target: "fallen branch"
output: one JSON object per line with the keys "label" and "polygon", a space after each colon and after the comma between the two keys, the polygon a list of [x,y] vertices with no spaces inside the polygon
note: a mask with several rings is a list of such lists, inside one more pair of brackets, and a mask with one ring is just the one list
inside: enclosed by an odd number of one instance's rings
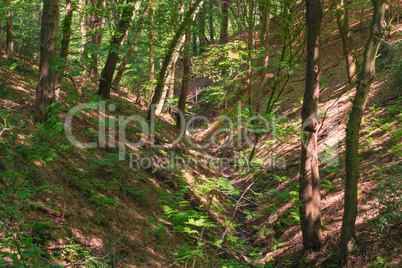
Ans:
{"label": "fallen branch", "polygon": [[4,127],[0,132],[0,136],[2,136],[3,132],[7,130],[10,130],[12,128],[7,128],[7,122],[5,118],[3,117],[2,117],[4,121]]}

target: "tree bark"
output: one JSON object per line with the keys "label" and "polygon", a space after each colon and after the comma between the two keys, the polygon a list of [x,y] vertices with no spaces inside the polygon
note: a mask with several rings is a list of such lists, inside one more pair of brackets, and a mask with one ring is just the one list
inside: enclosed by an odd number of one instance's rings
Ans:
{"label": "tree bark", "polygon": [[196,0],[195,2],[185,16],[183,21],[177,31],[174,37],[169,46],[168,52],[165,57],[160,71],[157,79],[157,83],[154,94],[151,101],[150,106],[148,110],[147,120],[151,120],[154,116],[154,112],[153,108],[160,100],[162,95],[165,79],[165,75],[172,57],[177,45],[183,34],[185,30],[191,22],[193,14],[195,14],[198,8],[203,6],[204,0]]}
{"label": "tree bark", "polygon": [[199,33],[200,49],[200,53],[202,53],[205,51],[205,47],[208,43],[205,32],[205,24],[206,20],[205,15],[205,7],[203,7],[200,11],[198,16],[199,20]]}
{"label": "tree bark", "polygon": [[13,10],[11,4],[11,0],[5,0],[6,4],[8,7],[8,9],[6,17],[6,54],[13,54],[14,50],[13,29]]}
{"label": "tree bark", "polygon": [[110,93],[113,76],[118,59],[118,54],[124,41],[128,34],[128,30],[132,21],[134,16],[135,8],[133,4],[130,3],[126,6],[125,6],[122,12],[121,17],[117,26],[116,31],[112,38],[108,55],[105,66],[101,74],[98,93],[101,96],[107,99],[111,98],[110,97]]}
{"label": "tree bark", "polygon": [[[71,30],[72,21],[74,9],[72,5],[71,0],[66,0],[66,14],[62,22],[62,36],[60,54],[59,58],[66,60],[67,60],[69,46],[70,42]],[[56,77],[55,88],[56,88],[55,95],[56,101],[60,99],[59,94],[60,96],[60,88],[63,75],[65,67],[64,66],[60,67],[61,70],[56,73]]]}
{"label": "tree bark", "polygon": [[353,40],[349,26],[348,17],[347,11],[343,0],[338,0],[340,1],[337,6],[337,10],[336,14],[339,31],[342,39],[344,55],[346,56],[346,65],[348,78],[351,85],[355,84],[359,70],[357,54],[355,48]]}
{"label": "tree bark", "polygon": [[[181,110],[182,115],[185,116],[186,104],[189,86],[190,81],[191,77],[191,55],[190,51],[191,37],[191,29],[187,29],[186,31],[184,48],[183,55],[183,72],[182,85],[181,89],[178,104],[178,108],[180,112]],[[185,122],[185,118],[180,119],[180,114],[177,114],[176,125],[181,131],[184,127],[185,129],[185,124],[182,123]]]}
{"label": "tree bark", "polygon": [[270,9],[270,0],[266,0],[262,6],[263,10],[262,19],[260,32],[259,35],[260,43],[264,50],[264,55],[261,59],[260,65],[263,69],[261,70],[259,74],[261,78],[260,77],[259,87],[257,95],[257,99],[256,110],[257,114],[260,110],[261,106],[261,102],[263,93],[262,93],[264,85],[265,77],[267,73],[268,64],[269,60],[269,41],[268,37],[269,33]]}
{"label": "tree bark", "polygon": [[193,55],[197,55],[198,54],[197,37],[197,33],[195,25],[191,28],[193,29],[192,32],[192,49]]}
{"label": "tree bark", "polygon": [[149,16],[150,20],[149,31],[149,40],[150,44],[149,61],[149,70],[150,82],[154,80],[155,65],[154,58],[154,38],[155,40],[154,31],[154,13],[153,0],[149,0]]}
{"label": "tree bark", "polygon": [[166,80],[163,89],[162,95],[160,101],[159,101],[154,114],[158,115],[160,114],[163,108],[163,106],[165,102],[167,93],[172,83],[174,83],[174,79],[176,64],[184,43],[185,41],[185,37],[183,37],[176,49],[175,53],[174,54],[168,67],[168,70]]}
{"label": "tree bark", "polygon": [[[172,79],[170,81],[168,85],[168,99],[173,100],[174,96],[175,80],[176,75],[176,71],[177,63],[176,64],[172,66],[172,70],[171,71],[172,75]],[[168,110],[170,114],[172,111],[172,107],[173,107],[172,103],[170,104]]]}
{"label": "tree bark", "polygon": [[357,84],[357,89],[349,119],[346,132],[346,156],[345,163],[346,169],[345,192],[345,199],[343,220],[342,224],[340,248],[341,248],[341,266],[346,265],[348,255],[356,248],[356,239],[355,224],[357,213],[358,202],[357,197],[358,184],[360,176],[358,166],[358,151],[360,134],[361,122],[365,109],[370,88],[375,76],[375,61],[379,47],[384,35],[387,24],[384,18],[387,0],[374,0],[374,11],[373,15],[370,35],[368,39],[364,55],[362,68]]}
{"label": "tree bark", "polygon": [[96,13],[92,15],[93,17],[92,27],[94,32],[93,31],[91,43],[95,45],[96,45],[96,52],[91,55],[93,62],[90,68],[89,73],[89,77],[93,79],[96,79],[98,75],[98,58],[99,60],[98,52],[100,48],[103,36],[105,24],[105,18],[100,14],[99,13],[106,8],[106,1],[104,0],[98,0],[96,3]]}
{"label": "tree bark", "polygon": [[248,0],[248,7],[249,11],[248,18],[248,43],[247,41],[248,48],[248,77],[247,81],[248,101],[249,109],[251,109],[251,99],[252,95],[251,86],[252,82],[251,78],[252,66],[252,58],[253,42],[253,38],[254,18],[254,0]]}
{"label": "tree bark", "polygon": [[51,65],[56,60],[57,44],[58,20],[59,18],[60,0],[43,0],[43,9],[41,31],[40,65],[39,68],[39,79],[36,90],[35,108],[39,114],[39,122],[46,122],[48,115],[48,106],[54,102],[55,98],[54,89],[55,91],[55,72]]}
{"label": "tree bark", "polygon": [[82,51],[81,60],[82,62],[86,62],[88,58],[88,45],[91,41],[90,34],[91,33],[93,28],[93,24],[91,24],[91,16],[88,12],[88,10],[89,0],[81,0],[80,4],[81,6],[80,10],[81,10],[80,24],[81,28],[82,46]]}
{"label": "tree bark", "polygon": [[319,251],[321,247],[322,236],[321,229],[321,214],[320,203],[321,199],[320,190],[320,181],[317,150],[317,133],[319,126],[319,122],[317,116],[319,93],[319,85],[321,68],[320,65],[320,32],[322,15],[323,13],[320,0],[306,0],[307,45],[307,55],[306,78],[305,90],[302,111],[302,142],[301,163],[299,197],[301,205],[300,208],[300,215],[303,240],[303,245],[306,250],[310,250]]}
{"label": "tree bark", "polygon": [[140,38],[144,23],[147,16],[148,10],[148,5],[146,5],[143,11],[143,13],[140,21],[138,26],[136,34],[132,42],[128,51],[121,61],[120,65],[115,78],[113,82],[113,86],[115,89],[118,85],[123,75],[126,66],[133,55],[139,39]]}
{"label": "tree bark", "polygon": [[398,0],[397,15],[396,27],[398,30],[399,26],[400,14],[400,0]]}
{"label": "tree bark", "polygon": [[228,42],[228,32],[229,16],[229,12],[230,0],[222,0],[221,3],[221,12],[222,18],[220,36],[220,44],[224,44]]}
{"label": "tree bark", "polygon": [[79,11],[80,9],[79,18],[80,29],[81,39],[81,46],[82,44],[81,50],[82,56],[81,60],[83,60],[85,48],[86,38],[85,39],[86,34],[85,27],[85,16],[83,12],[84,9],[86,5],[86,0],[79,0]]}
{"label": "tree bark", "polygon": [[208,21],[209,19],[209,28],[210,42],[213,43],[214,41],[214,36],[215,32],[214,25],[213,11],[215,2],[215,0],[210,0],[210,7]]}

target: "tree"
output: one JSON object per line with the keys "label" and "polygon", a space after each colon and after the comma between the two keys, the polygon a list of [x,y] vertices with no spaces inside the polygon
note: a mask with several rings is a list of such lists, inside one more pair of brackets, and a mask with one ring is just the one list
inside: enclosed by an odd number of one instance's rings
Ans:
{"label": "tree", "polygon": [[[60,54],[59,58],[62,59],[67,60],[69,45],[70,43],[71,29],[73,14],[75,7],[73,7],[71,0],[66,0],[66,14],[62,22],[62,36]],[[55,95],[57,101],[59,99],[60,89],[64,68],[65,67],[61,67],[61,70],[56,73],[56,77],[55,88],[56,88]]]}
{"label": "tree", "polygon": [[[106,1],[104,0],[97,0],[96,3],[96,13],[91,15],[91,23],[93,34],[92,32],[91,43],[96,46],[96,50],[99,50],[100,48],[103,36],[103,33],[105,25],[105,21],[104,17],[98,13],[106,8]],[[92,53],[91,57],[93,61],[90,67],[89,74],[90,78],[96,78],[98,75],[98,55],[97,51],[93,53]]]}
{"label": "tree", "polygon": [[221,12],[222,18],[220,36],[220,44],[224,44],[228,42],[228,32],[229,16],[229,12],[230,0],[222,0],[221,3]]}
{"label": "tree", "polygon": [[[184,48],[183,59],[183,72],[182,85],[179,98],[178,107],[179,111],[181,111],[182,115],[185,117],[185,114],[187,98],[189,86],[189,84],[191,77],[191,55],[190,51],[191,41],[191,29],[187,29],[186,31]],[[176,125],[178,129],[183,130],[184,126],[186,125],[182,122],[185,122],[185,118],[181,118],[180,117],[180,113],[178,113],[177,116]]]}
{"label": "tree", "polygon": [[110,93],[113,76],[118,59],[121,48],[123,43],[127,36],[129,27],[134,16],[135,8],[131,1],[126,5],[125,5],[122,12],[121,17],[117,26],[114,34],[111,41],[108,56],[103,70],[100,78],[98,94],[106,99],[110,99]]}
{"label": "tree", "polygon": [[116,76],[113,82],[113,86],[115,89],[118,85],[122,77],[127,64],[132,57],[133,55],[139,39],[140,38],[144,23],[147,16],[148,10],[148,2],[147,4],[144,8],[143,13],[138,25],[137,30],[137,31],[127,53],[126,54],[123,58],[118,69]]}
{"label": "tree", "polygon": [[149,55],[149,79],[151,82],[154,78],[155,67],[154,56],[154,38],[155,40],[154,31],[154,13],[153,0],[149,0],[149,18],[150,22],[149,29],[149,40],[150,44]]}
{"label": "tree", "polygon": [[47,120],[49,105],[53,103],[55,99],[54,89],[55,91],[55,72],[52,65],[56,59],[57,45],[57,40],[58,24],[60,4],[60,0],[43,0],[43,9],[41,31],[40,65],[39,68],[39,81],[37,85],[35,107],[39,114],[39,121],[44,122]]}
{"label": "tree", "polygon": [[200,53],[202,53],[205,51],[205,47],[208,43],[208,41],[205,32],[205,25],[206,21],[205,12],[205,5],[200,11],[198,16],[199,26],[199,35],[200,49]]}
{"label": "tree", "polygon": [[387,24],[384,18],[387,0],[373,0],[374,10],[371,26],[370,34],[365,49],[362,67],[357,84],[357,89],[346,130],[346,157],[345,161],[346,167],[345,194],[344,212],[342,225],[340,246],[341,250],[341,266],[346,265],[348,255],[356,248],[356,235],[355,226],[358,202],[357,197],[358,184],[359,180],[358,155],[361,121],[366,105],[369,91],[375,75],[375,62],[378,50],[385,32]]}
{"label": "tree", "polygon": [[214,25],[214,18],[213,13],[215,2],[215,0],[210,0],[210,6],[208,19],[209,21],[209,28],[210,42],[213,43],[214,41],[214,36],[215,32]]}
{"label": "tree", "polygon": [[185,40],[185,38],[183,37],[176,49],[174,54],[168,66],[168,68],[166,78],[163,89],[161,97],[156,107],[155,112],[156,115],[159,115],[161,112],[165,103],[166,97],[168,91],[171,87],[172,83],[174,84],[174,78],[177,61],[184,44]]}
{"label": "tree", "polygon": [[248,99],[248,104],[251,110],[251,86],[252,82],[251,78],[252,66],[252,58],[253,42],[253,38],[254,18],[254,0],[248,0],[248,7],[249,11],[248,18],[248,39],[247,43],[248,47],[248,77],[247,81]]}
{"label": "tree", "polygon": [[262,66],[262,69],[259,74],[261,78],[259,83],[259,87],[257,95],[257,99],[256,110],[257,114],[260,110],[262,96],[263,92],[264,82],[267,71],[269,58],[269,35],[268,37],[269,31],[270,9],[270,0],[265,0],[262,4],[263,12],[261,20],[261,26],[259,34],[260,43],[264,51],[264,54],[261,58],[260,62],[260,66]]}
{"label": "tree", "polygon": [[[164,104],[165,104],[166,96],[171,87],[172,83],[174,86],[174,82],[175,74],[176,64],[183,46],[185,39],[185,37],[183,36],[176,48],[176,49],[170,62],[168,66],[168,68],[166,76],[166,80],[164,84],[162,94],[160,99],[156,107],[155,112],[156,115],[159,115],[162,111]],[[182,17],[184,13],[185,7],[184,1],[182,1],[181,4],[180,12],[181,16]]]}
{"label": "tree", "polygon": [[320,67],[320,32],[322,15],[323,13],[320,0],[306,0],[307,45],[307,56],[306,77],[305,90],[302,111],[302,142],[301,163],[299,195],[300,203],[300,215],[303,240],[303,245],[306,250],[320,250],[322,237],[321,228],[321,214],[320,203],[321,199],[320,190],[320,181],[317,151],[317,133],[319,126],[319,122],[317,117],[317,113],[319,94],[319,85],[321,68]]}
{"label": "tree", "polygon": [[349,25],[348,18],[348,13],[343,0],[339,0],[336,12],[337,22],[339,30],[342,40],[344,53],[346,57],[346,63],[347,73],[350,85],[354,85],[357,79],[357,75],[359,71],[358,61],[357,54],[355,49],[354,44]]}
{"label": "tree", "polygon": [[13,10],[11,4],[11,0],[4,0],[6,5],[8,6],[8,9],[6,17],[6,26],[7,24],[6,31],[6,53],[8,54],[12,54],[14,51],[13,30]]}
{"label": "tree", "polygon": [[185,30],[191,22],[193,14],[195,14],[199,7],[203,7],[202,6],[204,2],[203,0],[196,0],[187,13],[186,13],[182,22],[171,42],[169,46],[168,51],[165,56],[161,69],[157,78],[157,82],[154,93],[148,111],[147,120],[151,120],[154,115],[154,107],[160,100],[162,96],[164,83],[165,83],[165,75],[172,57],[177,46]]}

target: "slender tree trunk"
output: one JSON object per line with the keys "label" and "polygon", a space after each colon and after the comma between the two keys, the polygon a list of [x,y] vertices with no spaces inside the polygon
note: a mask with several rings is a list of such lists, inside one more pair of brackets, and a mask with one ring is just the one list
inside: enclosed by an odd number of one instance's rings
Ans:
{"label": "slender tree trunk", "polygon": [[51,65],[56,60],[57,44],[58,20],[59,18],[60,0],[43,0],[43,9],[41,31],[41,44],[40,55],[39,78],[36,90],[36,94],[35,107],[39,114],[39,121],[46,122],[47,118],[49,105],[53,103],[55,99],[54,89],[55,91],[55,73]]}
{"label": "slender tree trunk", "polygon": [[230,0],[222,0],[221,3],[221,12],[222,18],[220,36],[220,44],[224,44],[228,42],[228,32],[229,16],[229,12]]}
{"label": "slender tree trunk", "polygon": [[86,5],[86,0],[79,0],[79,8],[80,12],[79,19],[80,28],[81,38],[81,45],[82,45],[81,49],[82,59],[80,60],[84,60],[84,55],[86,38],[85,21],[85,14],[83,11]]}
{"label": "slender tree trunk", "polygon": [[200,11],[199,16],[198,14],[199,22],[199,33],[200,49],[200,53],[203,53],[205,50],[205,46],[207,45],[208,41],[206,37],[205,30],[205,21],[206,23],[205,14],[205,7],[203,7]]}
{"label": "slender tree trunk", "polygon": [[155,40],[154,33],[154,13],[153,0],[149,0],[149,20],[150,18],[149,33],[150,48],[149,57],[149,71],[150,81],[153,81],[154,79],[155,66],[154,57],[154,38]]}
{"label": "slender tree trunk", "polygon": [[361,123],[365,109],[370,88],[375,76],[375,61],[379,47],[384,35],[387,24],[384,18],[387,0],[374,0],[374,11],[373,15],[370,35],[365,49],[362,67],[357,84],[357,89],[347,127],[346,134],[346,157],[345,161],[346,167],[345,196],[345,200],[344,211],[341,234],[341,256],[342,266],[346,265],[348,255],[356,248],[356,239],[355,224],[357,213],[358,202],[357,197],[358,184],[360,175],[358,165],[358,153]]}
{"label": "slender tree trunk", "polygon": [[148,11],[148,5],[146,5],[143,11],[143,13],[140,21],[138,26],[136,34],[132,42],[128,51],[121,61],[120,65],[115,78],[113,82],[113,86],[115,89],[118,85],[123,75],[126,66],[133,55],[139,39],[143,28]]}
{"label": "slender tree trunk", "polygon": [[399,27],[400,13],[400,0],[398,0],[397,16],[396,28],[398,29]]}
{"label": "slender tree trunk", "polygon": [[98,75],[98,58],[99,60],[98,52],[100,48],[103,36],[105,24],[105,18],[100,14],[106,7],[106,1],[104,0],[97,0],[96,4],[96,8],[97,10],[95,14],[93,14],[93,30],[94,32],[92,36],[92,41],[91,39],[92,44],[96,45],[96,52],[91,55],[93,62],[91,66],[89,71],[89,75],[92,79],[96,79]]}
{"label": "slender tree trunk", "polygon": [[196,27],[193,26],[192,29],[193,29],[192,32],[192,49],[193,55],[197,55],[198,54],[197,37]]}
{"label": "slender tree trunk", "polygon": [[160,101],[159,101],[154,114],[158,115],[160,114],[163,108],[163,106],[165,102],[167,93],[170,87],[172,82],[174,83],[174,77],[176,65],[178,58],[183,47],[183,45],[185,41],[185,37],[183,37],[176,49],[175,54],[174,54],[168,67],[168,70],[166,80],[163,89],[162,95]]}
{"label": "slender tree trunk", "polygon": [[13,31],[13,10],[11,4],[11,0],[5,0],[6,3],[5,3],[8,7],[9,8],[7,12],[6,19],[6,54],[13,54],[14,50]]}
{"label": "slender tree trunk", "polygon": [[320,190],[320,181],[317,150],[317,133],[319,126],[319,122],[317,116],[319,93],[319,85],[321,68],[320,65],[320,32],[322,15],[323,13],[320,0],[306,0],[307,43],[307,56],[306,79],[305,90],[302,111],[302,142],[301,163],[299,196],[301,205],[300,210],[301,225],[303,238],[303,245],[306,250],[310,250],[319,251],[321,247],[322,236],[321,229],[321,214],[320,203],[321,199]]}
{"label": "slender tree trunk", "polygon": [[151,101],[150,106],[148,110],[147,120],[151,120],[154,116],[154,112],[153,108],[160,100],[162,95],[166,72],[177,45],[183,34],[185,30],[191,22],[193,14],[197,13],[198,8],[202,7],[204,2],[203,0],[196,0],[195,2],[186,14],[183,21],[177,31],[171,42],[167,53],[165,57],[160,71],[157,79],[157,83],[154,94]]}
{"label": "slender tree trunk", "polygon": [[266,0],[262,6],[263,10],[262,19],[260,33],[259,35],[260,43],[264,50],[264,55],[261,59],[260,66],[264,67],[263,68],[260,72],[259,74],[261,78],[260,77],[259,87],[257,95],[257,99],[256,110],[257,114],[260,111],[264,85],[265,77],[267,73],[268,64],[269,60],[269,37],[268,39],[269,31],[270,9],[270,0]]}
{"label": "slender tree trunk", "polygon": [[[175,76],[174,78],[175,72],[176,64],[184,43],[185,37],[183,36],[179,43],[169,64],[166,77],[166,80],[163,87],[162,95],[156,107],[155,114],[158,115],[161,113],[164,105],[165,104],[166,96],[170,88],[171,83],[174,82]],[[185,1],[181,1],[181,5],[180,12],[182,18],[183,16],[185,7],[184,2]],[[196,21],[192,21],[193,24]]]}
{"label": "slender tree trunk", "polygon": [[[72,20],[74,9],[72,5],[71,0],[66,0],[66,14],[62,22],[62,36],[60,54],[59,58],[66,60],[67,60],[70,41]],[[65,67],[61,67],[60,71],[56,73],[56,77],[55,88],[56,88],[55,95],[56,101],[60,100],[60,88],[63,75]]]}
{"label": "slender tree trunk", "polygon": [[347,10],[344,4],[344,0],[338,0],[340,1],[337,6],[337,13],[336,11],[337,22],[340,33],[342,39],[344,55],[346,56],[346,65],[349,82],[352,86],[356,82],[359,69],[358,62],[357,54],[355,48],[353,40],[349,26]]}
{"label": "slender tree trunk", "polygon": [[209,28],[210,42],[213,43],[214,41],[214,36],[215,32],[214,25],[213,11],[215,2],[215,0],[210,0],[210,6],[208,21],[209,19]]}
{"label": "slender tree trunk", "polygon": [[363,22],[364,16],[364,12],[365,6],[363,2],[361,6],[360,21],[360,29],[363,30],[364,28]]}
{"label": "slender tree trunk", "polygon": [[[183,55],[183,72],[182,85],[179,98],[178,107],[178,108],[185,117],[186,104],[189,86],[190,81],[191,77],[191,55],[190,51],[191,37],[191,29],[187,29],[186,32],[184,48]],[[184,120],[185,123],[185,118],[180,119],[180,114],[177,114],[176,126],[181,130],[185,127],[185,124],[182,124]]]}
{"label": "slender tree trunk", "polygon": [[113,76],[118,59],[118,53],[121,49],[122,44],[127,36],[129,27],[134,15],[135,7],[130,2],[123,10],[121,17],[117,26],[115,34],[113,35],[108,55],[105,66],[101,74],[98,94],[106,99],[110,99],[110,93]]}
{"label": "slender tree trunk", "polygon": [[248,95],[248,104],[250,108],[248,109],[251,109],[251,98],[252,92],[251,87],[252,81],[251,81],[252,61],[253,42],[253,38],[254,18],[254,0],[248,0],[249,15],[248,22],[248,73],[247,85]]}
{"label": "slender tree trunk", "polygon": [[[172,79],[170,81],[168,88],[168,99],[173,100],[174,96],[175,80],[176,76],[176,72],[177,62],[176,64],[172,66]],[[170,112],[171,114],[173,105],[171,104],[169,104],[169,109],[168,107],[169,114]]]}
{"label": "slender tree trunk", "polygon": [[87,7],[89,4],[89,0],[85,0],[81,2],[82,7],[81,12],[82,12],[81,25],[82,28],[81,31],[83,49],[82,47],[83,54],[82,52],[81,60],[82,62],[86,62],[89,56],[88,55],[88,50],[89,45],[91,42],[91,37],[90,39],[91,34],[93,31],[93,21],[91,17],[92,15],[88,13],[88,9]]}

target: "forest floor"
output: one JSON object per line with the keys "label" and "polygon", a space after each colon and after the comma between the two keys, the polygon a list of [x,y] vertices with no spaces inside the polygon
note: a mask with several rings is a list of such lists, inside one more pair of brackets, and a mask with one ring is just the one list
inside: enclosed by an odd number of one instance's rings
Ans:
{"label": "forest floor", "polygon": [[[304,88],[303,71],[296,72],[290,83],[295,87],[285,92],[280,104],[276,106],[276,113],[288,118],[279,124],[276,137],[265,136],[260,145],[269,144],[258,151],[256,160],[263,169],[252,168],[243,164],[250,147],[241,155],[230,149],[210,148],[202,149],[183,140],[168,149],[155,148],[148,140],[141,147],[135,146],[127,149],[124,161],[119,160],[119,149],[110,145],[114,137],[105,134],[109,146],[83,149],[73,146],[65,135],[64,123],[69,111],[78,103],[99,103],[100,99],[95,95],[96,85],[84,79],[76,81],[82,86],[79,95],[68,80],[61,96],[66,101],[55,107],[56,113],[51,115],[50,127],[35,123],[33,108],[38,68],[20,55],[6,59],[3,48],[0,59],[0,175],[1,204],[0,225],[0,236],[7,240],[6,235],[18,236],[19,246],[33,259],[43,257],[66,267],[184,267],[193,263],[185,261],[198,246],[197,242],[214,241],[210,238],[228,233],[227,238],[242,242],[239,247],[230,247],[231,242],[225,242],[222,249],[215,245],[203,248],[212,259],[222,256],[219,261],[227,261],[227,267],[256,267],[260,264],[269,267],[335,267],[343,212],[345,128],[355,90],[343,92],[347,85],[341,40],[334,19],[328,17],[324,23],[322,55],[323,72],[321,81],[320,110],[330,109],[318,142],[322,151],[329,147],[336,148],[335,154],[323,155],[320,167],[322,181],[323,249],[316,253],[303,251],[300,227],[297,220],[297,190],[299,167],[300,144],[298,130],[300,126],[301,100]],[[378,206],[391,193],[382,191],[382,185],[400,195],[402,174],[401,127],[402,88],[391,84],[388,65],[392,63],[392,57],[383,49],[384,58],[378,58],[387,66],[379,69],[371,90],[362,128],[358,216],[357,221],[358,249],[350,258],[349,267],[399,267],[402,262],[402,223],[387,224],[378,220],[387,206]],[[102,114],[98,107],[77,113],[72,122],[72,133],[80,142],[94,142],[101,128]],[[106,107],[115,104],[116,110],[106,109],[106,126],[111,129],[113,117],[137,115],[145,118],[146,108],[135,105],[135,95],[122,89],[112,94],[112,100],[105,103]],[[163,114],[155,123],[155,144],[168,144],[179,135],[169,114]],[[361,55],[370,29],[356,20],[352,24],[353,37]],[[191,230],[183,228],[191,217],[202,219],[207,214],[212,223],[220,223],[219,227],[210,227],[203,237],[203,227],[190,226]],[[215,122],[200,134],[195,134],[191,137],[200,143],[210,141],[221,122]],[[206,94],[200,87],[210,83],[206,78],[197,78],[192,81],[190,96],[200,98]],[[127,123],[127,132],[132,144],[142,139],[142,130],[138,124]],[[34,255],[27,237],[35,237],[35,242],[41,245],[44,252]],[[387,43],[399,41],[402,28],[386,36]],[[11,253],[18,252],[17,247],[10,244],[2,260],[11,261]],[[236,162],[223,167],[213,164],[223,158]],[[195,261],[195,267],[204,267],[205,256]],[[219,144],[225,143],[226,135],[221,135],[218,140]],[[116,127],[116,145],[120,133]],[[224,267],[218,262],[211,267]],[[227,222],[232,220],[241,227]],[[217,114],[211,111],[208,118]],[[333,127],[336,131],[324,132]]]}

